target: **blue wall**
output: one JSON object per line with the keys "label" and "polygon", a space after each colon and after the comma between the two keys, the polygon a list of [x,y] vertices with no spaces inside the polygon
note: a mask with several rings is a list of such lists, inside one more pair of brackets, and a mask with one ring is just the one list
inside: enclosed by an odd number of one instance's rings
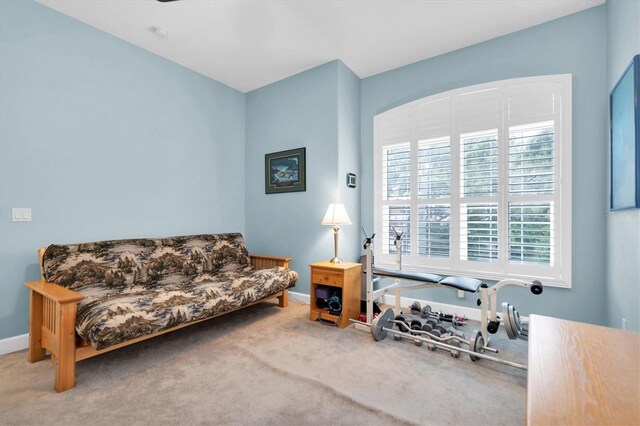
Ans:
{"label": "blue wall", "polygon": [[[329,202],[344,201],[354,225],[341,228],[341,257],[356,262],[361,250],[360,224],[372,230],[373,117],[393,107],[443,91],[496,80],[546,74],[571,73],[573,77],[573,289],[548,288],[539,298],[517,288],[500,292],[524,314],[532,312],[583,321],[619,326],[621,313],[627,316],[628,328],[638,328],[638,215],[606,214],[607,184],[607,92],[636,49],[638,2],[611,0],[604,6],[361,80],[337,60],[253,91],[245,95],[148,52],[35,3],[0,1],[0,262],[0,339],[27,332],[27,293],[21,282],[38,278],[36,248],[49,243],[244,230],[251,251],[296,257],[292,267],[301,274],[295,291],[309,292],[308,263],[330,258],[334,250],[331,229],[319,225]],[[269,195],[264,194],[264,154],[296,147],[307,147],[307,192]],[[457,299],[451,291],[425,290],[414,297],[475,307],[475,298]],[[10,223],[10,207],[33,207],[33,223]],[[345,188],[346,172],[358,174],[358,189]]]}
{"label": "blue wall", "polygon": [[[360,79],[342,62],[338,60],[338,146],[337,157],[338,167],[337,184],[338,192],[337,199],[344,203],[353,225],[342,227],[340,231],[340,257],[345,260],[359,262],[361,233],[360,226],[360,129]],[[346,183],[346,173],[356,173],[357,188],[347,188]]]}
{"label": "blue wall", "polygon": [[[147,237],[244,230],[244,94],[33,2],[0,1],[0,214],[0,338],[27,333],[28,297],[23,281],[39,279],[36,248],[53,243],[77,242],[117,238]],[[11,223],[11,207],[32,207],[34,220],[29,223]]]}
{"label": "blue wall", "polygon": [[[295,257],[291,267],[300,273],[295,292],[309,293],[309,263],[330,259],[333,255],[333,235],[331,227],[319,225],[329,204],[335,201],[343,201],[354,225],[342,227],[340,234],[340,256],[346,261],[356,261],[359,253],[357,248],[359,209],[358,194],[347,189],[343,171],[357,166],[358,136],[358,98],[359,80],[339,61],[334,61],[250,92],[246,95],[246,209],[247,239],[251,251]],[[280,194],[264,194],[264,154],[306,146],[306,191]]]}
{"label": "blue wall", "polygon": [[[627,320],[626,329],[640,331],[640,208],[626,211],[609,212],[607,216],[607,300],[608,326],[621,328],[623,317]],[[607,94],[611,91],[619,78],[634,56],[640,53],[640,1],[609,0],[606,4],[607,14],[607,41],[608,47]],[[609,197],[602,201],[605,211],[609,209]]]}
{"label": "blue wall", "polygon": [[[606,196],[606,168],[604,163],[607,153],[607,119],[607,107],[603,99],[606,88],[606,11],[604,5],[525,30],[364,79],[361,83],[361,120],[362,224],[370,229],[373,225],[373,149],[373,117],[389,109],[417,99],[456,88],[499,80],[537,75],[569,73],[573,74],[573,250],[573,289],[547,288],[541,297],[532,297],[530,293],[519,289],[507,288],[499,294],[525,314],[532,312],[600,324],[605,323],[605,261],[606,225],[602,202]],[[475,307],[475,297],[460,301],[451,290],[423,290],[414,297]]]}

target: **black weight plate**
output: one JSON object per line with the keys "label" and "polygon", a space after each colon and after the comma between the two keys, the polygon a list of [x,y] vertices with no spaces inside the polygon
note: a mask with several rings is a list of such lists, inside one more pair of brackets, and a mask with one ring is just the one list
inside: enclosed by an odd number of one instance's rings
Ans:
{"label": "black weight plate", "polygon": [[422,326],[422,322],[419,320],[415,319],[411,321],[410,326],[412,330],[421,330]]}
{"label": "black weight plate", "polygon": [[424,331],[429,332],[431,332],[433,329],[432,325],[427,322],[427,323],[424,324],[421,329]]}

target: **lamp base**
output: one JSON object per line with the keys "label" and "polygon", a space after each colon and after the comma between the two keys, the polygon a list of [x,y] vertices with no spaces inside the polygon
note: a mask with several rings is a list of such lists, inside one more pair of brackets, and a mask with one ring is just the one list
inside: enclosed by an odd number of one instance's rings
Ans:
{"label": "lamp base", "polygon": [[343,263],[343,260],[337,257],[335,257],[328,262],[332,263]]}

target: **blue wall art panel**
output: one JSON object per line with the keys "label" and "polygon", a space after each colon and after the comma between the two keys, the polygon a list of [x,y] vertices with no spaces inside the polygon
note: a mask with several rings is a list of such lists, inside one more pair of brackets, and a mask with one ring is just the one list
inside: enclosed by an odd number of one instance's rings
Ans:
{"label": "blue wall art panel", "polygon": [[638,107],[638,102],[640,82],[640,55],[636,55],[621,77],[611,93],[611,209],[616,210],[640,207],[640,111]]}

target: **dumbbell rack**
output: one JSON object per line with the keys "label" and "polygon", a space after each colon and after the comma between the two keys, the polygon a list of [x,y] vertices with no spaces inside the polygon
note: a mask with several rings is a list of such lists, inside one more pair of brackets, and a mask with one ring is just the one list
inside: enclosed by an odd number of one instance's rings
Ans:
{"label": "dumbbell rack", "polygon": [[[401,332],[408,333],[412,335],[422,335],[441,342],[450,344],[453,346],[460,347],[461,343],[467,344],[466,338],[464,333],[456,329],[452,326],[448,328],[444,326],[442,321],[433,317],[426,318],[424,322],[421,319],[410,317],[402,313],[394,318],[393,322]],[[423,341],[394,334],[394,340],[409,340],[418,346],[423,346]],[[460,353],[456,350],[450,350],[451,357],[458,358]],[[436,350],[435,344],[427,344],[427,348],[431,350]]]}
{"label": "dumbbell rack", "polygon": [[[375,318],[371,324],[355,320],[350,320],[357,326],[369,329],[372,336],[376,341],[384,340],[388,334],[393,335],[395,340],[405,340],[410,341],[420,346],[426,344],[427,348],[431,350],[440,349],[446,350],[455,358],[459,357],[460,353],[468,354],[471,360],[475,362],[480,359],[484,359],[517,368],[527,370],[527,366],[485,354],[486,350],[497,354],[497,350],[486,346],[481,332],[476,330],[468,341],[461,336],[452,334],[444,337],[437,336],[437,334],[423,330],[411,329],[407,331],[400,331],[393,329],[394,324],[402,329],[406,329],[407,325],[405,321],[395,320],[393,309],[388,308],[380,315]],[[469,349],[461,348],[462,344],[469,346]]]}

